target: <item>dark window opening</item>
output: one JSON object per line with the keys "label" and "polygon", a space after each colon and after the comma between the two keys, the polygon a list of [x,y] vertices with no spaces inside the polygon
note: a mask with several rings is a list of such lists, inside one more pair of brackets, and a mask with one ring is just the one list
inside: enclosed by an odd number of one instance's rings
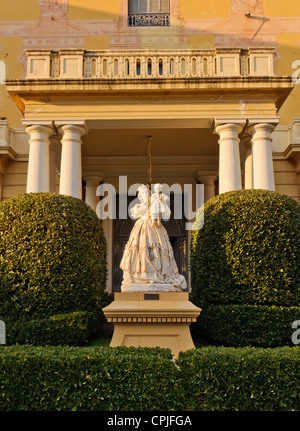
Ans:
{"label": "dark window opening", "polygon": [[128,5],[128,26],[132,27],[141,26],[170,26],[170,0],[129,0]]}

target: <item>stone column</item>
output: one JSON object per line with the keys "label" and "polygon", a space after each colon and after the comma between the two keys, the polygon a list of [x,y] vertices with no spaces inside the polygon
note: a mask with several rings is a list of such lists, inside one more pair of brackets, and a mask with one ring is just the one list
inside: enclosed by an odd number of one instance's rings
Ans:
{"label": "stone column", "polygon": [[249,131],[252,136],[252,146],[253,168],[253,188],[256,189],[275,190],[274,172],[273,167],[272,151],[271,142],[272,144],[271,133],[274,131],[275,127],[273,124],[267,123],[259,123],[249,127]]}
{"label": "stone column", "polygon": [[92,175],[88,175],[83,178],[86,184],[85,189],[85,203],[86,203],[96,212],[96,208],[99,201],[99,196],[95,195],[98,187],[100,183],[103,179],[101,176]]}
{"label": "stone column", "polygon": [[204,202],[206,202],[211,199],[215,197],[215,181],[217,180],[217,176],[211,175],[201,175],[197,177],[197,178],[200,183],[204,185]]}
{"label": "stone column", "polygon": [[50,142],[49,138],[53,133],[52,121],[45,124],[39,124],[29,125],[26,130],[30,137],[29,142],[29,156],[27,180],[27,186],[26,193],[46,192],[50,192],[49,160],[49,152]]}
{"label": "stone column", "polygon": [[215,129],[217,133],[220,137],[219,141],[219,194],[230,191],[239,190],[242,188],[241,181],[241,167],[240,163],[239,140],[239,134],[243,128],[240,124],[230,123],[217,126]]}
{"label": "stone column", "polygon": [[87,128],[84,122],[79,123],[77,121],[76,124],[65,124],[55,123],[59,128],[59,132],[62,136],[61,144],[62,144],[60,179],[60,184],[59,193],[65,195],[71,196],[82,199],[82,172],[81,149],[82,142],[81,137],[87,132]]}

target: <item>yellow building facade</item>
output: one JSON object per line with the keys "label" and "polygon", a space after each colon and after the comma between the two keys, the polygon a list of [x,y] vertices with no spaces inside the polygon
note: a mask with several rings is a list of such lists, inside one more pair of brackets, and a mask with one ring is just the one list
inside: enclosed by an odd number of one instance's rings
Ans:
{"label": "yellow building facade", "polygon": [[[152,181],[171,185],[177,184],[184,192],[184,185],[204,184],[204,200],[223,192],[246,188],[273,189],[300,201],[300,64],[300,5],[298,0],[213,0],[206,2],[199,0],[29,0],[0,1],[0,196],[2,200],[27,192],[56,192],[81,198],[95,209],[100,198],[96,194],[99,184],[111,184],[120,195],[120,177],[126,177],[127,186],[148,181],[147,166],[147,153],[150,136],[152,145]],[[120,284],[119,261],[132,225],[132,220],[102,220],[108,244],[108,290],[117,291]],[[189,232],[181,221],[172,219],[167,226],[180,272],[188,277],[188,254]]]}

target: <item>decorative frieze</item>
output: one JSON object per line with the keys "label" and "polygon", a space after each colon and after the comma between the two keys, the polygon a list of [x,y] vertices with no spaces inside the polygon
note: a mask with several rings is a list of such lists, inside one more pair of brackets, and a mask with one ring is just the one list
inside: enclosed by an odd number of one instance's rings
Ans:
{"label": "decorative frieze", "polygon": [[196,322],[197,320],[196,316],[195,318],[188,317],[107,317],[107,321],[111,323],[189,323]]}

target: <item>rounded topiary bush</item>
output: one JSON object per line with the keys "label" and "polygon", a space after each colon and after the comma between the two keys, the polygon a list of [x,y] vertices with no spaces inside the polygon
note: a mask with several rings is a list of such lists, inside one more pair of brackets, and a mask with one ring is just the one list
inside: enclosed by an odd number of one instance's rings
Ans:
{"label": "rounded topiary bush", "polygon": [[33,193],[18,196],[0,203],[0,317],[5,321],[16,322],[20,323],[23,319],[28,321],[64,313],[83,312],[100,312],[106,281],[106,244],[101,222],[93,210],[79,199],[62,195],[46,193]]}
{"label": "rounded topiary bush", "polygon": [[191,243],[191,265],[192,301],[203,309],[199,322],[201,328],[205,335],[219,341],[237,345],[253,344],[260,345],[276,345],[289,344],[292,332],[291,325],[293,321],[299,319],[300,285],[300,205],[293,199],[276,192],[260,190],[245,190],[221,194],[204,204],[204,210],[197,215]]}

